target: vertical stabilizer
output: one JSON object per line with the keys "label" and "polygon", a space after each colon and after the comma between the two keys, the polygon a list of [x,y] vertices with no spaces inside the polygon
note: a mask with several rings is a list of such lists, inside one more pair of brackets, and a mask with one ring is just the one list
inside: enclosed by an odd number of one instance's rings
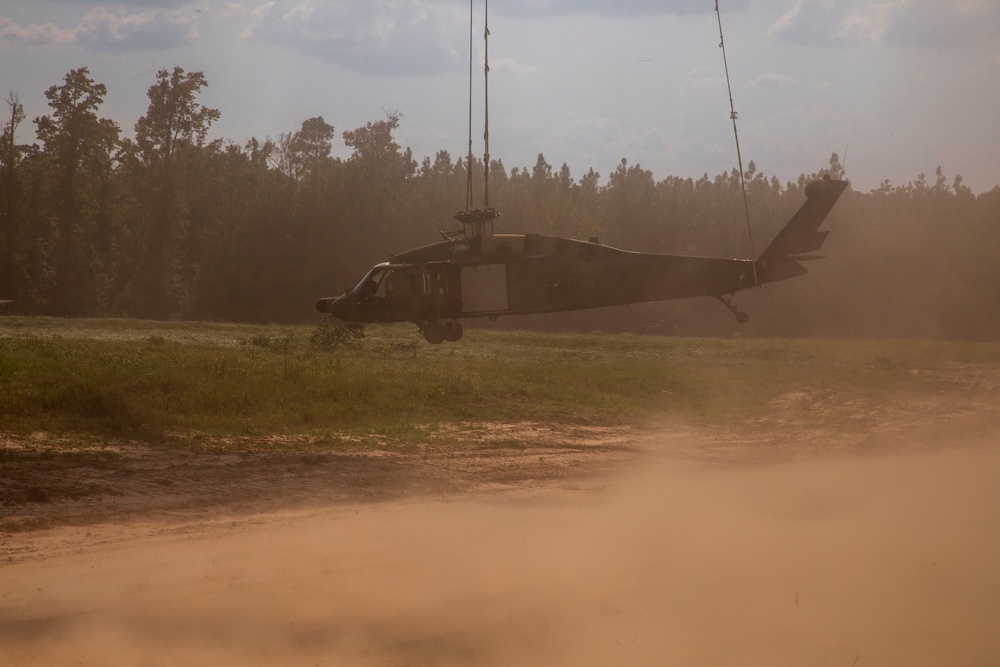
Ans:
{"label": "vertical stabilizer", "polygon": [[809,255],[820,249],[829,232],[818,230],[849,183],[845,180],[837,180],[826,177],[807,184],[805,191],[807,200],[784,227],[756,261],[758,279],[761,284],[790,278],[805,274],[808,270],[799,262],[817,258]]}

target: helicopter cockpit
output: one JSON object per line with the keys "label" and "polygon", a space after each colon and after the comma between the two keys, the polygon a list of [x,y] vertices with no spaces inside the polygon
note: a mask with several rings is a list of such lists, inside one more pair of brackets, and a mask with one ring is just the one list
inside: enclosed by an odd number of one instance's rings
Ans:
{"label": "helicopter cockpit", "polygon": [[384,262],[373,267],[357,285],[351,292],[362,297],[369,297],[384,298],[387,296],[386,291],[387,277],[390,272],[388,269],[388,263]]}

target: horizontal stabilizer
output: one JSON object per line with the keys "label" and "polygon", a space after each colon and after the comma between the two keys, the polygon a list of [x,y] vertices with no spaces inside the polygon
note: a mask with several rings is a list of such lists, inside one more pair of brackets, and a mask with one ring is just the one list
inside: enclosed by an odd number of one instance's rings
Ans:
{"label": "horizontal stabilizer", "polygon": [[794,215],[757,260],[757,279],[761,284],[803,275],[808,271],[797,262],[818,257],[808,255],[820,249],[829,232],[818,230],[841,195],[848,185],[848,181],[825,178],[808,183],[805,189],[807,200]]}
{"label": "horizontal stabilizer", "polygon": [[783,254],[787,256],[794,255],[803,255],[814,252],[820,249],[829,233],[828,231],[823,231],[810,234],[805,233],[792,239],[782,247]]}
{"label": "horizontal stabilizer", "polygon": [[774,262],[769,265],[767,273],[765,277],[759,277],[761,282],[771,282],[788,279],[804,275],[809,271],[792,258],[783,257]]}

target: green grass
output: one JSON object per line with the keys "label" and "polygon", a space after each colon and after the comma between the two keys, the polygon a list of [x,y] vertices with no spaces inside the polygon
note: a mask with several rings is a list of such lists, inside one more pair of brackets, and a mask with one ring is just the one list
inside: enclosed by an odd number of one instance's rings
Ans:
{"label": "green grass", "polygon": [[668,415],[702,421],[736,420],[761,411],[775,396],[804,386],[837,389],[875,402],[943,380],[920,370],[956,364],[1000,365],[1000,344],[936,343],[913,341],[864,341],[693,339],[594,334],[557,334],[470,330],[460,344],[427,345],[411,326],[371,327],[363,346],[321,351],[308,345],[314,327],[0,317],[0,432],[22,434],[42,432],[151,439],[278,435],[306,435],[340,443],[371,434],[395,443],[427,440],[436,424],[521,421],[604,424],[646,422]]}

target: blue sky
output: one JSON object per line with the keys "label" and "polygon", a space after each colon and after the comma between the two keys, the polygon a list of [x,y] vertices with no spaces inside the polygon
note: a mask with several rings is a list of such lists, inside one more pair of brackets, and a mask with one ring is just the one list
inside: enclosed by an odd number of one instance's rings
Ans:
{"label": "blue sky", "polygon": [[[17,135],[21,143],[35,140],[32,119],[48,112],[43,91],[82,65],[109,90],[101,115],[115,119],[128,133],[147,105],[145,94],[158,69],[176,66],[204,73],[209,83],[200,101],[222,111],[211,135],[239,141],[297,130],[304,119],[321,114],[340,134],[396,110],[404,115],[396,138],[419,158],[447,149],[454,158],[467,152],[469,7],[468,0],[204,0],[198,3],[181,0],[0,0],[0,87],[17,92],[29,118]],[[900,186],[941,166],[949,180],[958,174],[978,193],[1000,184],[1000,3],[993,0],[719,0],[744,160],[785,181],[825,166],[831,152],[847,153],[847,171],[856,188],[865,192],[886,179]],[[540,151],[557,170],[565,162],[577,179],[592,167],[606,177],[623,157],[652,171],[655,177],[713,175],[736,165],[714,0],[491,0],[490,5],[490,154],[509,168],[533,165]],[[482,152],[481,68],[476,64],[475,151]],[[477,62],[482,58],[482,0],[475,0]]]}

